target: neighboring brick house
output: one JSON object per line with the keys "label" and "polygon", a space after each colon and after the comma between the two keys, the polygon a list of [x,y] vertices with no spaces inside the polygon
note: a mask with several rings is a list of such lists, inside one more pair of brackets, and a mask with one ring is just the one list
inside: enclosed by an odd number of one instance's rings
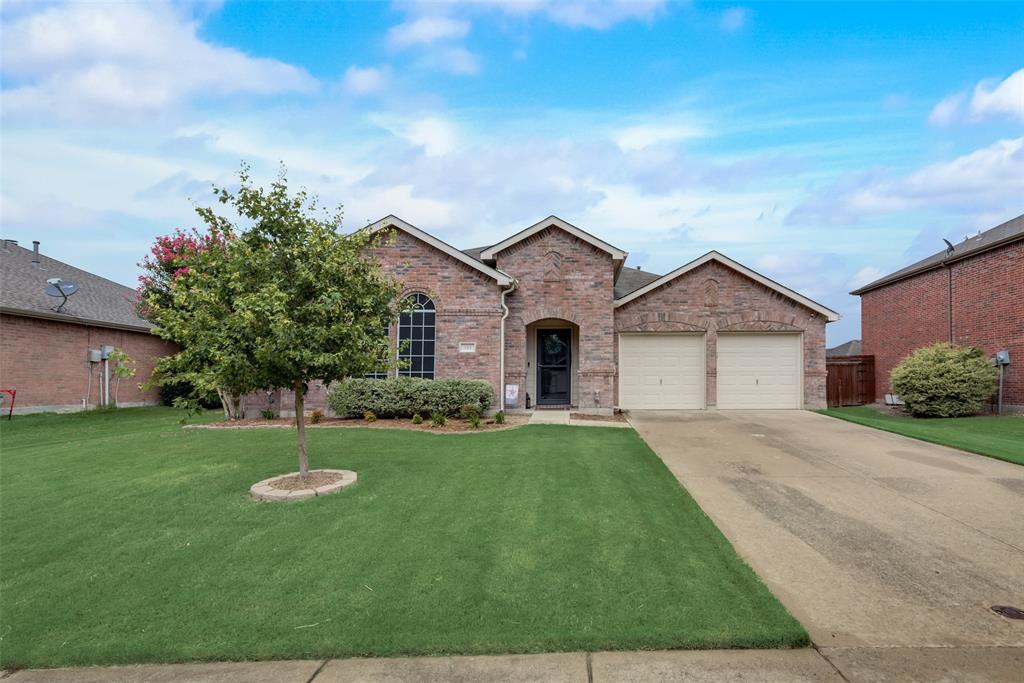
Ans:
{"label": "neighboring brick house", "polygon": [[[403,314],[389,330],[393,346],[408,361],[401,373],[433,378],[454,377],[485,379],[496,388],[495,405],[517,410],[532,406],[571,408],[605,414],[616,408],[819,408],[825,406],[825,325],[839,314],[713,251],[664,276],[625,267],[627,253],[553,216],[491,246],[461,251],[392,215],[372,225],[373,229],[390,237],[377,253],[384,270],[402,282],[404,296],[416,298],[416,309]],[[324,407],[325,386],[314,382],[306,401],[310,409]],[[274,395],[283,414],[293,411],[293,401],[287,391]]]}
{"label": "neighboring brick house", "polygon": [[862,354],[875,356],[876,400],[883,400],[886,393],[891,393],[889,378],[891,369],[915,349],[942,341],[981,347],[990,355],[1002,350],[1010,351],[1011,364],[1004,368],[1004,407],[1024,409],[1024,292],[1024,219],[1022,215],[851,292],[861,297],[862,324]]}
{"label": "neighboring brick house", "polygon": [[[174,347],[150,333],[151,325],[135,313],[132,289],[39,254],[37,241],[33,250],[22,248],[13,240],[4,240],[0,246],[0,389],[17,389],[15,413],[81,410],[99,405],[103,363],[90,362],[89,352],[106,345],[125,350],[136,363],[136,377],[120,382],[117,398],[120,406],[134,406],[160,403],[157,390],[141,391],[137,386],[151,375],[156,358],[174,352]],[[46,295],[47,280],[54,278],[77,282],[81,287],[59,311],[54,310],[63,300]],[[111,378],[111,394],[113,398],[115,381]]]}

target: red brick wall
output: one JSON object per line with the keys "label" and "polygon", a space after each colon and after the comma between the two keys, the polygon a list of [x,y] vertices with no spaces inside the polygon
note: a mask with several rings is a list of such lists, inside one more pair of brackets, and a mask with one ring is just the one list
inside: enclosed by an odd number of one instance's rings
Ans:
{"label": "red brick wall", "polygon": [[[492,278],[402,231],[393,231],[386,244],[375,252],[384,272],[402,283],[403,293],[422,292],[430,296],[436,306],[435,353],[435,378],[481,379],[490,382],[495,391],[491,407],[499,409],[499,372],[498,343],[502,311],[500,305],[500,288]],[[327,386],[320,382],[312,382],[306,397],[305,410],[326,409]],[[294,414],[294,394],[289,391],[281,391],[280,408],[285,414]],[[261,395],[247,399],[248,414],[265,407],[265,398]],[[476,353],[459,353],[459,342],[476,342]],[[392,348],[397,351],[397,327],[393,323],[390,331]]]}
{"label": "red brick wall", "polygon": [[677,332],[682,331],[704,332],[707,347],[706,366],[706,402],[709,407],[716,405],[717,349],[717,332],[725,331],[802,332],[804,372],[804,408],[825,408],[825,317],[717,262],[709,262],[616,309],[615,326],[617,331]]}
{"label": "red brick wall", "polygon": [[[102,363],[90,364],[87,359],[88,351],[107,344],[125,350],[136,362],[136,376],[120,383],[118,398],[120,405],[159,403],[158,390],[139,391],[138,385],[148,379],[152,373],[156,358],[174,352],[174,346],[150,334],[4,314],[0,318],[0,389],[17,389],[16,412],[35,412],[41,410],[81,410],[85,397],[91,407],[98,404]],[[112,376],[111,392],[112,398],[116,381]],[[92,378],[91,391],[87,394],[90,374]]]}
{"label": "red brick wall", "polygon": [[569,321],[578,327],[577,396],[571,396],[572,405],[582,408],[612,408],[615,403],[615,339],[612,303],[613,293],[614,265],[610,255],[558,228],[547,228],[497,254],[496,266],[518,280],[518,289],[506,298],[510,310],[506,335],[506,382],[520,385],[518,407],[524,407],[527,372],[535,372],[535,358],[526,358],[527,326],[539,320],[558,319]]}
{"label": "red brick wall", "polygon": [[[1005,349],[1010,351],[1012,364],[1005,369],[1004,388],[1004,404],[1024,406],[1024,240],[949,264],[953,293],[953,337],[956,344],[980,346],[989,354]],[[915,349],[949,338],[947,273],[945,268],[938,268],[865,293],[861,295],[863,354],[875,355],[876,389],[878,401],[890,392],[889,375],[893,367]]]}

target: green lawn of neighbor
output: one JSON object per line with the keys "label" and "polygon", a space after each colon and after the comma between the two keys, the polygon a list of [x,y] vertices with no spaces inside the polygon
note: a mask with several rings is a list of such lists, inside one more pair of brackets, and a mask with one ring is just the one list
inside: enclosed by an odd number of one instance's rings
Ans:
{"label": "green lawn of neighbor", "polygon": [[822,410],[823,414],[906,436],[1024,465],[1024,416],[981,416],[958,418],[942,418],[926,419],[888,414],[869,406],[857,406]]}
{"label": "green lawn of neighbor", "polygon": [[806,645],[809,637],[753,573],[650,449],[631,429],[533,426],[486,434],[446,435],[374,429],[309,429],[312,466],[355,469],[360,483],[339,494],[296,503],[256,503],[247,496],[251,483],[295,468],[295,438],[292,429],[182,430],[172,409],[128,409],[113,413],[17,417],[0,428],[0,667],[183,661],[666,648],[776,647]]}

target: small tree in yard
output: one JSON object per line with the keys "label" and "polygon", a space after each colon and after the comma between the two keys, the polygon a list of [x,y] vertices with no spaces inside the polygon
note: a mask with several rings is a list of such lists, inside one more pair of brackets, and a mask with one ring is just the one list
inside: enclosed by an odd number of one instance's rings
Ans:
{"label": "small tree in yard", "polygon": [[911,414],[920,417],[953,417],[977,414],[996,389],[997,369],[981,349],[970,347],[958,347],[945,343],[938,343],[915,351],[894,368],[890,375],[892,389],[903,401]]}
{"label": "small tree in yard", "polygon": [[232,278],[239,290],[236,305],[251,348],[255,373],[263,385],[290,388],[294,391],[300,477],[308,475],[308,459],[305,441],[304,396],[308,382],[315,380],[328,382],[366,373],[388,362],[388,339],[380,333],[393,316],[392,303],[400,292],[396,285],[385,277],[369,252],[377,240],[366,228],[346,235],[340,233],[342,218],[340,208],[331,215],[320,211],[317,200],[301,190],[290,196],[283,171],[267,192],[252,185],[246,167],[242,167],[238,192],[218,190],[220,202],[231,205],[238,214],[253,223],[231,246]]}
{"label": "small tree in yard", "polygon": [[117,407],[118,403],[119,386],[122,379],[129,379],[135,376],[136,372],[136,363],[124,349],[115,349],[109,356],[109,360],[113,365],[112,369],[116,378],[113,404]]}
{"label": "small tree in yard", "polygon": [[384,276],[370,251],[378,239],[364,229],[348,234],[341,234],[342,212],[325,213],[305,190],[290,194],[283,171],[267,191],[253,185],[246,165],[239,172],[240,185],[236,191],[215,188],[216,198],[249,224],[243,232],[212,208],[198,208],[212,235],[225,236],[222,249],[208,249],[195,255],[188,270],[172,280],[173,305],[182,315],[168,315],[173,329],[168,338],[186,340],[182,351],[166,363],[171,377],[197,373],[213,382],[228,382],[242,391],[272,386],[294,390],[300,477],[307,478],[309,466],[305,438],[304,398],[307,384],[314,380],[329,382],[375,370],[388,363],[388,339],[380,333],[393,316],[392,304],[400,290]]}

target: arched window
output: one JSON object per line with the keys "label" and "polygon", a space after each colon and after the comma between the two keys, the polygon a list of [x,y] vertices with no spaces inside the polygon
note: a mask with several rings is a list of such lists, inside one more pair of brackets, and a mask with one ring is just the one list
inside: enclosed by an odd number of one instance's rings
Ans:
{"label": "arched window", "polygon": [[398,334],[398,358],[402,363],[398,370],[398,375],[434,379],[435,359],[435,305],[429,297],[421,293],[415,293],[408,296],[399,315]]}

